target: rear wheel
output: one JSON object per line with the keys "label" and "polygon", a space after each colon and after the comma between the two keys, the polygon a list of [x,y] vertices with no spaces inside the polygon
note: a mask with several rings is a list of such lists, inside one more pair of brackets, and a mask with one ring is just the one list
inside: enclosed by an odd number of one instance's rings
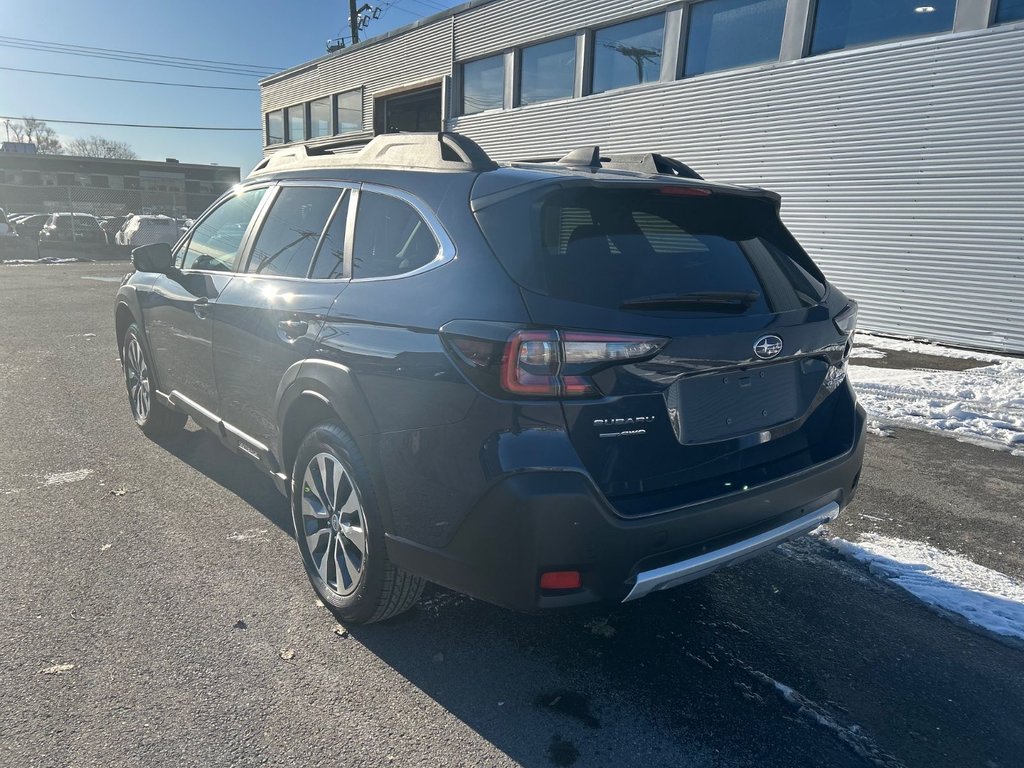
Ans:
{"label": "rear wheel", "polygon": [[412,607],[419,597],[425,582],[392,564],[386,555],[383,526],[370,478],[355,443],[339,425],[327,422],[313,428],[299,446],[293,471],[291,501],[296,538],[307,576],[320,599],[343,621],[353,623],[370,623],[390,618]]}
{"label": "rear wheel", "polygon": [[124,338],[122,357],[123,368],[129,403],[133,418],[145,434],[152,437],[170,434],[182,430],[187,420],[187,415],[171,409],[156,399],[151,376],[152,367],[141,339],[141,335],[137,325],[133,323],[129,327]]}

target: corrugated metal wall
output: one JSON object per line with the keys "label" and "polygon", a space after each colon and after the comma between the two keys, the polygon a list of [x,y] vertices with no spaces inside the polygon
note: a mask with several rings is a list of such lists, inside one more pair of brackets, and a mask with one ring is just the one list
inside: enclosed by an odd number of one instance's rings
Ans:
{"label": "corrugated metal wall", "polygon": [[[554,155],[592,142],[614,151],[657,150],[680,158],[711,179],[766,186],[784,194],[783,218],[835,283],[862,303],[861,328],[987,349],[1024,353],[1024,24],[903,42],[514,109],[451,119],[449,128],[471,135],[499,160]],[[318,63],[315,89],[304,74],[266,87],[263,107],[269,109],[362,84],[366,87],[368,129],[373,91],[452,71],[452,50],[462,59],[487,54],[525,40],[530,31],[543,28],[546,36],[616,19],[623,6],[601,0],[585,4],[507,0],[484,4],[334,60]]]}
{"label": "corrugated metal wall", "polygon": [[666,6],[665,0],[634,0],[628,3],[614,0],[589,0],[585,2],[539,2],[535,0],[506,0],[502,2],[485,4],[456,15],[455,56],[458,61],[475,58],[537,40],[541,37],[550,38],[571,33],[583,28],[591,28],[619,20],[626,16],[640,15]]}

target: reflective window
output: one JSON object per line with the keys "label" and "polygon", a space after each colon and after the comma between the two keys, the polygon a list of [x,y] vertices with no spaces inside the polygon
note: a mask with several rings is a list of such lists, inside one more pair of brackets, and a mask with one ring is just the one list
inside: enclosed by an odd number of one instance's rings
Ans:
{"label": "reflective window", "polygon": [[503,54],[462,64],[462,114],[470,114],[493,109],[501,109],[504,104],[504,87],[505,75]]}
{"label": "reflective window", "polygon": [[811,55],[889,40],[942,33],[952,29],[956,0],[844,0],[818,0],[814,23],[811,47]]}
{"label": "reflective window", "polygon": [[340,195],[340,189],[325,187],[282,187],[261,227],[250,257],[247,271],[256,274],[296,277],[306,277],[318,242],[332,210]]}
{"label": "reflective window", "polygon": [[355,236],[353,248],[353,278],[362,278],[395,275],[414,270],[427,264],[435,258],[439,251],[439,246],[428,226],[413,207],[400,199],[391,196],[364,191],[360,196],[355,228]]}
{"label": "reflective window", "polygon": [[557,99],[572,98],[574,91],[576,64],[576,36],[571,36],[521,49],[520,61],[520,84],[519,105],[527,105]]}
{"label": "reflective window", "polygon": [[995,18],[995,24],[1004,23],[1013,21],[1024,20],[1024,0],[998,0]]}
{"label": "reflective window", "polygon": [[261,188],[245,192],[224,202],[195,228],[184,251],[181,268],[220,271],[232,271],[244,234],[255,211],[267,189]]}
{"label": "reflective window", "polygon": [[660,79],[661,64],[664,41],[664,15],[656,15],[598,30],[594,33],[594,54],[592,84],[591,92],[595,93]]}
{"label": "reflective window", "polygon": [[322,98],[310,102],[309,107],[310,126],[309,129],[309,137],[314,138],[328,136],[333,133],[331,124],[332,120],[331,102],[330,98]]}
{"label": "reflective window", "polygon": [[783,0],[709,0],[691,5],[685,57],[684,77],[775,60],[779,58],[787,1]]}
{"label": "reflective window", "polygon": [[270,145],[284,143],[285,139],[284,126],[284,115],[283,110],[277,110],[267,114],[267,144]]}
{"label": "reflective window", "polygon": [[354,90],[335,95],[336,113],[336,129],[339,134],[363,131],[362,94],[361,90]]}
{"label": "reflective window", "polygon": [[334,214],[324,236],[312,270],[311,277],[322,279],[335,279],[344,277],[344,249],[350,194],[345,190],[344,196],[336,207]]}
{"label": "reflective window", "polygon": [[290,142],[305,141],[306,137],[305,105],[295,105],[295,106],[284,109],[287,128],[287,140]]}

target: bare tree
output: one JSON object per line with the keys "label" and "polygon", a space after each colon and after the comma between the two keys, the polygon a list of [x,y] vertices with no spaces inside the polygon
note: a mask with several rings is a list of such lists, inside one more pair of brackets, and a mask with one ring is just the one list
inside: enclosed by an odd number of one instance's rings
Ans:
{"label": "bare tree", "polygon": [[130,145],[124,142],[117,141],[94,135],[84,138],[76,138],[67,143],[65,148],[66,154],[81,156],[114,159],[127,159],[132,160],[137,159],[137,155]]}
{"label": "bare tree", "polygon": [[16,141],[36,143],[37,151],[42,154],[60,154],[62,150],[62,145],[55,131],[44,122],[31,117],[26,117],[21,120],[5,121],[5,127],[9,135],[13,136]]}

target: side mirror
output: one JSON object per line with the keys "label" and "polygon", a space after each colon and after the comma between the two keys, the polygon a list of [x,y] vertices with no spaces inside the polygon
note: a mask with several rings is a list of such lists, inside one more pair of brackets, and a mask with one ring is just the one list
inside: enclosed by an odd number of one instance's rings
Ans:
{"label": "side mirror", "polygon": [[132,263],[137,271],[144,272],[169,273],[173,266],[173,256],[170,244],[161,242],[137,247],[132,250],[131,255]]}

